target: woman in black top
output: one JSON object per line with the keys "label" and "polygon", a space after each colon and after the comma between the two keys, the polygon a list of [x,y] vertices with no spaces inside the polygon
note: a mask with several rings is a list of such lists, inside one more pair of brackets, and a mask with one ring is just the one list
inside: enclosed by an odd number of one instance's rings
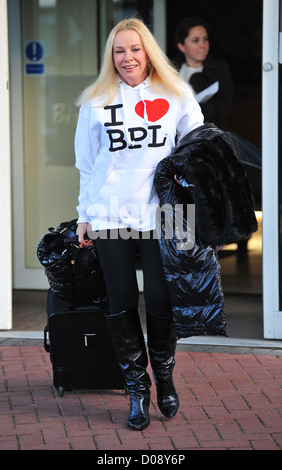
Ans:
{"label": "woman in black top", "polygon": [[176,31],[177,48],[184,54],[185,61],[180,68],[180,76],[193,87],[197,99],[200,105],[206,122],[212,122],[223,130],[227,130],[226,115],[230,112],[233,98],[233,82],[229,67],[226,61],[220,58],[215,58],[209,55],[209,42],[208,27],[204,20],[195,17],[183,19],[178,25]]}

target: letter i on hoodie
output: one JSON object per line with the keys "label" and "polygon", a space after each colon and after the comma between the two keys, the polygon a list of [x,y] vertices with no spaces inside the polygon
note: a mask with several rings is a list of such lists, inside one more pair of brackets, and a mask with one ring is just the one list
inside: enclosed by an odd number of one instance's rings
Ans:
{"label": "letter i on hoodie", "polygon": [[77,126],[75,140],[76,166],[80,173],[80,189],[77,210],[79,215],[78,222],[88,222],[92,224],[92,230],[101,230],[128,227],[138,231],[147,231],[155,228],[155,211],[150,210],[158,205],[159,201],[153,186],[155,169],[160,160],[171,154],[175,146],[175,137],[179,140],[190,131],[203,124],[203,114],[190,89],[183,84],[187,99],[182,99],[163,94],[158,94],[152,89],[149,77],[144,82],[133,88],[120,80],[118,93],[111,104],[104,107],[102,97],[94,99],[83,104],[80,110]]}

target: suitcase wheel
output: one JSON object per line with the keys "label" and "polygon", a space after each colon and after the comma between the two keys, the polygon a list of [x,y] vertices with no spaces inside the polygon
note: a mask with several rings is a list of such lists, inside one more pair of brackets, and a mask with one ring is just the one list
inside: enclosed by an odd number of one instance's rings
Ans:
{"label": "suitcase wheel", "polygon": [[59,397],[62,397],[64,394],[64,387],[60,386],[59,386],[57,390],[57,393]]}

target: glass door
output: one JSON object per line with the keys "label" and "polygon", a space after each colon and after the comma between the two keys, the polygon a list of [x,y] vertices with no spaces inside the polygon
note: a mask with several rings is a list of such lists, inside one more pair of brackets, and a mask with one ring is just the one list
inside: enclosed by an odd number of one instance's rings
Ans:
{"label": "glass door", "polygon": [[77,110],[74,101],[80,92],[97,74],[98,67],[97,2],[92,0],[77,1],[73,0],[21,0],[23,59],[24,136],[25,174],[26,253],[26,267],[34,268],[38,267],[35,246],[48,227],[56,225],[61,221],[76,218],[76,211],[78,188],[78,175],[74,167],[74,152],[73,148],[74,132],[77,119]]}
{"label": "glass door", "polygon": [[[94,79],[98,72],[99,53],[98,0],[12,0],[9,4],[10,45],[12,88],[15,92],[12,96],[12,121],[14,204],[14,288],[45,288],[47,285],[44,273],[37,259],[36,250],[39,241],[49,227],[58,225],[61,221],[70,220],[77,217],[76,210],[79,181],[79,175],[74,166],[74,136],[78,110],[74,102],[81,91]],[[16,35],[21,46],[21,55],[17,54]]]}
{"label": "glass door", "polygon": [[79,186],[79,175],[74,166],[74,137],[78,111],[75,105],[75,100],[83,89],[94,80],[97,75],[107,35],[114,24],[125,16],[141,15],[149,26],[153,26],[153,18],[157,17],[158,32],[159,38],[164,32],[164,23],[158,12],[163,11],[164,0],[149,0],[143,1],[127,0],[8,0],[9,24],[9,42],[10,50],[12,162],[13,198],[13,250],[14,272],[13,287],[21,289],[47,289],[48,285],[44,271],[37,259],[36,251],[38,243],[49,227],[77,217],[76,209]]}

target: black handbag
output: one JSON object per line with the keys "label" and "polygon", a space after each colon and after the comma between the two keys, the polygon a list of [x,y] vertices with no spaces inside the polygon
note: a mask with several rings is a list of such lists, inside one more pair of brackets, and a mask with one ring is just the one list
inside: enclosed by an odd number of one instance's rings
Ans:
{"label": "black handbag", "polygon": [[48,229],[49,233],[45,234],[39,243],[37,249],[37,256],[39,261],[44,268],[52,292],[56,295],[64,299],[70,300],[73,304],[85,301],[101,305],[107,304],[107,293],[102,270],[99,260],[95,243],[91,245],[81,248],[76,234],[77,226],[77,220],[75,219],[69,222],[62,222],[55,228],[52,227]]}

